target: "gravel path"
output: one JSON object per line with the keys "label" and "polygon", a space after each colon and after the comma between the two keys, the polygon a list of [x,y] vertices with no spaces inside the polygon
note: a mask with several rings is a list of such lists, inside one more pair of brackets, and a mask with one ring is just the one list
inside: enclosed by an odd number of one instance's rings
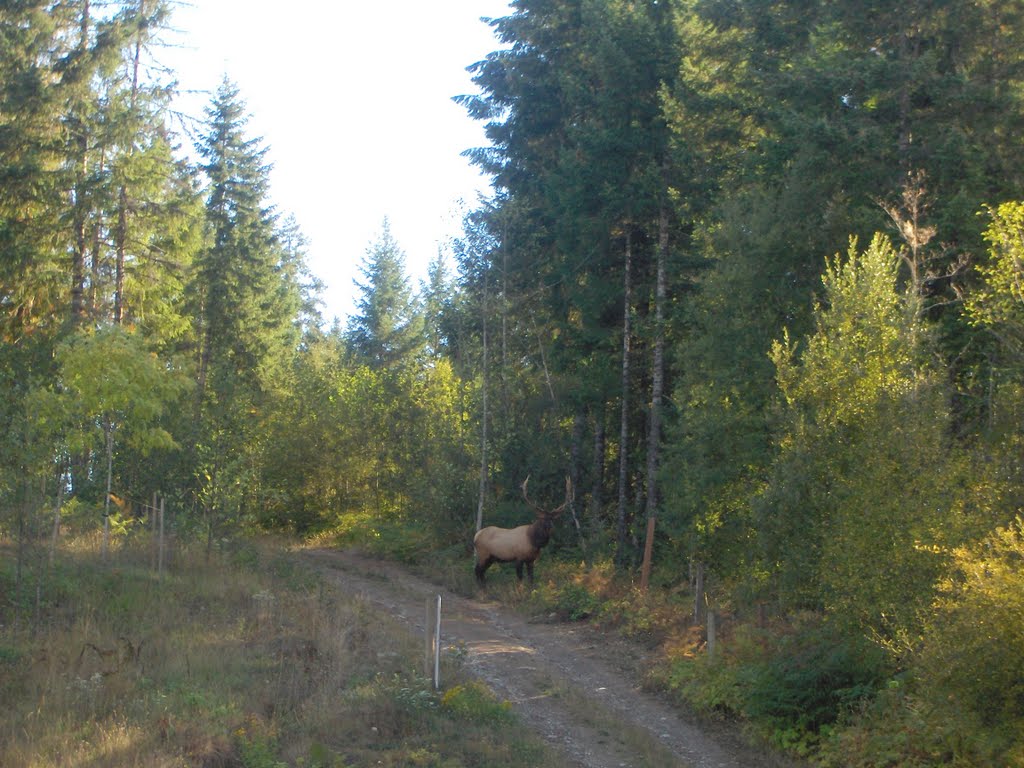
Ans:
{"label": "gravel path", "polygon": [[527,721],[566,755],[567,765],[591,768],[780,768],[793,765],[780,758],[755,752],[723,728],[712,727],[687,718],[659,699],[640,690],[636,683],[636,650],[585,625],[529,623],[491,601],[466,598],[443,589],[395,564],[352,552],[321,549],[304,551],[302,556],[347,591],[381,607],[410,626],[410,630],[422,635],[428,597],[442,595],[442,645],[463,655],[470,670],[502,697],[513,703]]}

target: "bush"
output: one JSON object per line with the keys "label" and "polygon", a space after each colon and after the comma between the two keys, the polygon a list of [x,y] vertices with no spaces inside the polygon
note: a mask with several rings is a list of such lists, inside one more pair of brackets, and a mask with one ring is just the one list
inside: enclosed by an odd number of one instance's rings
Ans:
{"label": "bush", "polygon": [[806,628],[798,634],[783,637],[762,665],[751,668],[744,707],[747,717],[770,726],[770,739],[780,747],[805,754],[823,733],[828,733],[839,718],[873,696],[880,687],[885,676],[885,654],[879,647],[865,640],[840,634],[826,624]]}
{"label": "bush", "polygon": [[443,708],[461,719],[479,723],[506,723],[513,719],[511,704],[507,701],[501,701],[482,683],[474,681],[451,687],[443,696],[441,702]]}
{"label": "bush", "polygon": [[596,612],[602,603],[601,598],[590,592],[585,586],[575,583],[568,583],[558,593],[555,599],[556,610],[560,616],[571,621],[580,621],[588,618]]}
{"label": "bush", "polygon": [[956,734],[952,751],[971,755],[981,764],[1005,764],[1006,754],[1024,752],[1024,522],[1019,518],[1007,528],[999,528],[978,545],[955,550],[953,573],[939,585],[941,594],[925,633],[921,650],[913,665],[921,697],[935,707],[935,718],[946,721]]}
{"label": "bush", "polygon": [[886,656],[880,648],[865,640],[850,638],[815,617],[799,617],[798,625],[766,631],[747,625],[736,625],[728,642],[722,643],[714,659],[707,657],[694,637],[684,651],[651,674],[651,684],[669,691],[700,712],[716,716],[745,718],[756,732],[779,748],[805,756],[813,751],[840,718],[874,696],[884,677]]}
{"label": "bush", "polygon": [[718,717],[732,717],[742,713],[744,700],[742,667],[730,660],[720,659],[711,660],[704,654],[674,659],[662,670],[655,670],[649,679],[655,686],[667,689],[699,712]]}

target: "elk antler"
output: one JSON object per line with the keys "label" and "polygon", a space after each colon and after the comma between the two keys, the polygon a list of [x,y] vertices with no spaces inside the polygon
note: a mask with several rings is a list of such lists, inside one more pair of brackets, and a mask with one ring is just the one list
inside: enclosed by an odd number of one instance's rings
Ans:
{"label": "elk antler", "polygon": [[529,507],[533,509],[538,515],[544,515],[545,511],[529,499],[527,493],[527,488],[530,477],[528,474],[521,487],[523,497]]}
{"label": "elk antler", "polygon": [[527,492],[527,488],[530,477],[528,475],[521,487],[524,499],[529,506],[540,516],[554,517],[560,514],[566,508],[573,497],[571,479],[568,475],[566,478],[566,494],[564,503],[557,508],[550,510],[545,510],[528,498]]}
{"label": "elk antler", "polygon": [[562,505],[553,510],[549,513],[552,517],[556,516],[563,512],[573,498],[573,491],[571,477],[567,475],[565,483],[566,485],[566,495]]}

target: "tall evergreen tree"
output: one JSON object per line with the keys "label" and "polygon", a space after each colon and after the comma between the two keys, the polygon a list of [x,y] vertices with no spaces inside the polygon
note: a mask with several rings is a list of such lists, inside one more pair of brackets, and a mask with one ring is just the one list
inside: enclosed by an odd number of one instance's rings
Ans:
{"label": "tall evergreen tree", "polygon": [[246,137],[247,114],[237,88],[225,79],[208,109],[208,129],[197,147],[209,182],[206,207],[209,240],[198,258],[192,290],[199,344],[194,455],[198,497],[206,516],[211,541],[216,525],[232,515],[253,510],[262,492],[262,470],[267,457],[267,425],[280,393],[285,392],[298,342],[297,320],[301,300],[293,266],[280,241],[275,211],[268,201],[269,169],[260,139]]}
{"label": "tall evergreen tree", "polygon": [[439,250],[438,255],[429,263],[427,278],[421,289],[423,300],[424,325],[427,339],[428,352],[435,357],[441,357],[446,353],[449,343],[447,324],[454,290],[454,283],[449,273],[443,253]]}
{"label": "tall evergreen tree", "polygon": [[389,222],[385,219],[379,237],[367,250],[363,268],[365,282],[356,284],[361,291],[356,313],[351,319],[348,334],[350,347],[358,359],[373,368],[386,370],[410,364],[420,358],[424,350],[425,342],[423,319],[418,303],[409,286],[404,266],[405,255],[392,235]]}
{"label": "tall evergreen tree", "polygon": [[220,86],[207,113],[209,129],[196,148],[204,161],[202,168],[209,181],[206,207],[210,241],[197,261],[195,288],[200,301],[198,316],[201,326],[200,385],[205,389],[208,376],[239,377],[255,393],[269,386],[273,369],[281,363],[279,353],[293,341],[296,296],[283,265],[275,211],[268,200],[270,166],[265,163],[266,150],[260,138],[248,138],[245,133],[248,116],[236,86],[226,80]]}

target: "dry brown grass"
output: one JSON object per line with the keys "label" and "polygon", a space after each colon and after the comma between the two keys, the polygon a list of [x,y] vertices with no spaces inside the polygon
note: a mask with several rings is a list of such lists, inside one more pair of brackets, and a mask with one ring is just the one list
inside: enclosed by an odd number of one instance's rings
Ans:
{"label": "dry brown grass", "polygon": [[[161,581],[150,571],[148,552],[123,549],[102,564],[93,543],[78,542],[63,550],[42,591],[41,611],[9,604],[0,606],[0,693],[6,708],[0,723],[0,765],[10,768],[53,766],[205,766],[209,768],[274,768],[281,765],[328,766],[361,765],[556,765],[539,744],[514,723],[461,722],[418,675],[422,642],[360,601],[314,578],[278,547],[240,546],[206,560],[203,552],[178,547],[170,573]],[[445,677],[454,686],[463,680],[455,661],[449,659]],[[16,609],[36,619],[16,622],[10,620]],[[10,576],[0,563],[0,586]]]}

